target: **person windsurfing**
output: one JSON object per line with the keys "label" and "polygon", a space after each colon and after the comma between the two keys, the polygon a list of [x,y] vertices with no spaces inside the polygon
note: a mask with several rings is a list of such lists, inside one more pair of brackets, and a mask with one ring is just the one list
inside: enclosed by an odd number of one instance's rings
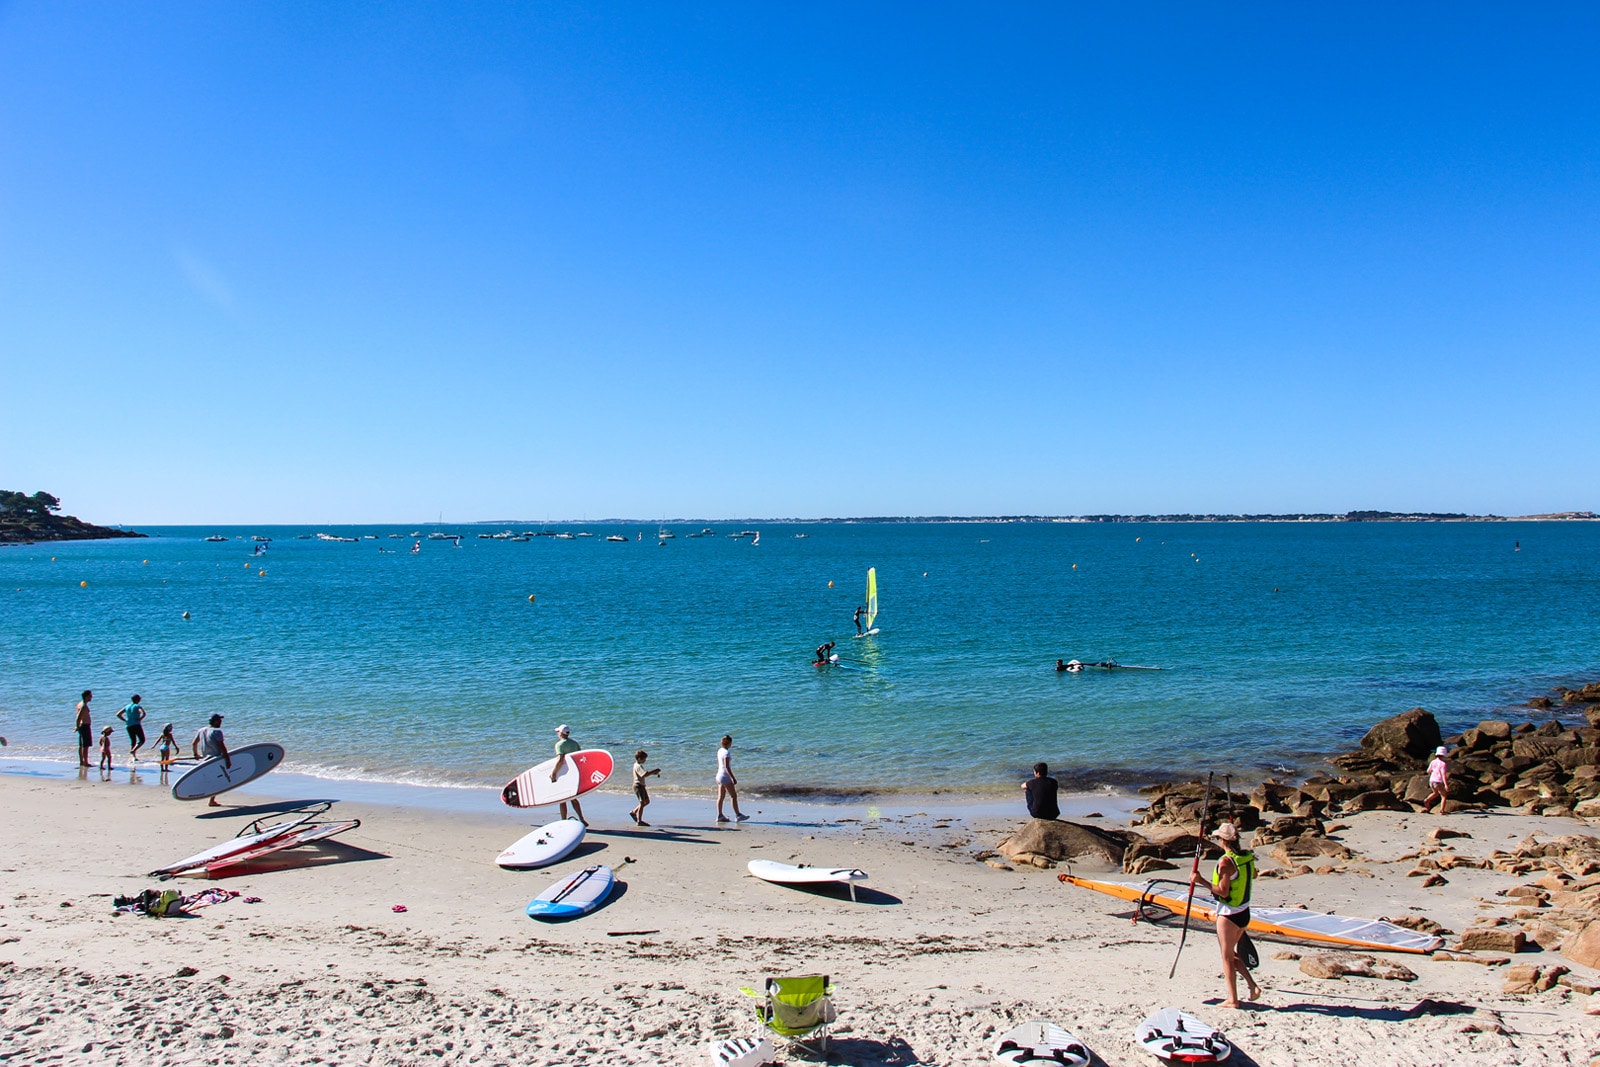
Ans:
{"label": "person windsurfing", "polygon": [[862,621],[866,611],[865,606],[859,604],[855,610],[853,619],[858,637],[863,636],[863,628]]}

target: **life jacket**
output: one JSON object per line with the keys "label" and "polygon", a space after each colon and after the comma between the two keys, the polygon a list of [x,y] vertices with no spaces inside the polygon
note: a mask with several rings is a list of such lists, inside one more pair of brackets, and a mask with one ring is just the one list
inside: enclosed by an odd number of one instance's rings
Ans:
{"label": "life jacket", "polygon": [[[1219,901],[1233,908],[1245,907],[1249,904],[1254,881],[1256,861],[1253,852],[1248,850],[1237,852],[1227,848],[1224,854],[1235,865],[1235,873],[1226,896],[1218,895]],[[1221,882],[1218,873],[1214,871],[1211,881],[1214,892]]]}

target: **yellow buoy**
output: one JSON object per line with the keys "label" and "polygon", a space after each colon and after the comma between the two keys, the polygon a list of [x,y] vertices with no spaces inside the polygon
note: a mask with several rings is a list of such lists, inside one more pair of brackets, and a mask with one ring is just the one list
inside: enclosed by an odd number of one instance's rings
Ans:
{"label": "yellow buoy", "polygon": [[531,594],[528,597],[528,602],[532,603],[536,602],[536,596]]}
{"label": "yellow buoy", "polygon": [[831,579],[827,584],[829,588],[833,588],[834,587],[834,583]]}
{"label": "yellow buoy", "polygon": [[53,562],[57,561],[57,557],[51,557],[51,561]]}
{"label": "yellow buoy", "polygon": [[264,569],[258,572],[258,576],[265,576],[266,573]]}
{"label": "yellow buoy", "polygon": [[87,582],[85,581],[80,581],[80,587],[82,588],[86,588],[87,586]]}
{"label": "yellow buoy", "polygon": [[142,565],[148,565],[148,561],[147,559],[142,561]]}
{"label": "yellow buoy", "polygon": [[250,569],[252,565],[253,564],[251,564],[247,562],[244,565],[245,569]]}

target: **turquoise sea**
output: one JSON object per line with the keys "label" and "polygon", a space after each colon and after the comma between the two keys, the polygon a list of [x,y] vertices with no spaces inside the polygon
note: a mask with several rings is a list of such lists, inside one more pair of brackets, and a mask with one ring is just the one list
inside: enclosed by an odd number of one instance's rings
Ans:
{"label": "turquoise sea", "polygon": [[[0,725],[13,757],[72,758],[73,704],[81,688],[94,689],[97,728],[138,691],[158,725],[172,720],[185,741],[211,712],[223,712],[230,742],[282,741],[292,770],[329,777],[443,786],[496,785],[550,752],[556,723],[570,723],[579,742],[626,758],[643,746],[664,770],[662,789],[708,789],[718,737],[735,735],[735,767],[746,790],[773,795],[1012,790],[1031,762],[1044,758],[1074,786],[1129,785],[1212,770],[1247,775],[1306,767],[1353,744],[1375,719],[1421,705],[1457,729],[1561,684],[1600,679],[1600,523],[1085,524],[1081,523],[669,523],[675,537],[660,545],[656,525],[159,528],[151,539],[0,547]],[[868,566],[878,570],[880,636],[850,638]],[[1160,672],[1054,672],[1056,657],[1163,666]],[[476,536],[507,529],[593,535],[511,541]],[[809,665],[814,647],[832,639],[845,662],[823,670]],[[265,556],[253,556],[252,534],[273,538]],[[352,543],[300,538],[318,532],[361,539]],[[427,533],[462,533],[460,548]]]}

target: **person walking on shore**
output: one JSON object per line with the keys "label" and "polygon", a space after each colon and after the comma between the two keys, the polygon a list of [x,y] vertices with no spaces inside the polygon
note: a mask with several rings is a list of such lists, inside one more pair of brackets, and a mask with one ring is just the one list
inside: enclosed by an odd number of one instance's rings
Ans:
{"label": "person walking on shore", "polygon": [[1440,803],[1439,815],[1446,814],[1448,802],[1449,780],[1449,770],[1447,760],[1448,749],[1442,745],[1437,748],[1427,768],[1429,777],[1430,791],[1422,806],[1422,812],[1427,813],[1436,798]]}
{"label": "person walking on shore", "polygon": [[731,735],[724,735],[717,751],[716,791],[717,813],[716,820],[719,824],[731,821],[722,813],[725,800],[730,800],[735,819],[740,822],[747,821],[749,817],[740,811],[737,793],[737,781],[731,769],[731,748],[734,740]]}
{"label": "person walking on shore", "polygon": [[1041,761],[1034,765],[1032,778],[1021,783],[1021,788],[1025,795],[1025,802],[1031,818],[1037,819],[1054,820],[1059,819],[1060,813],[1058,802],[1058,784],[1055,778],[1049,776],[1047,763]]}
{"label": "person walking on shore", "polygon": [[1211,889],[1217,901],[1216,926],[1226,977],[1228,1007],[1238,1008],[1237,979],[1242,975],[1248,986],[1249,997],[1253,1001],[1260,998],[1260,989],[1240,954],[1240,942],[1250,922],[1249,908],[1256,868],[1253,851],[1240,847],[1238,830],[1232,822],[1223,822],[1211,837],[1225,850],[1211,877]]}
{"label": "person walking on shore", "polygon": [[[567,764],[566,756],[581,750],[581,746],[570,737],[570,727],[565,723],[556,728],[557,738],[555,746],[556,763],[550,777],[552,783],[556,781],[561,771]],[[575,816],[585,827],[589,826],[583,814],[578,800],[574,797],[571,802]],[[562,801],[559,807],[560,816],[563,820],[567,819],[567,801]]]}
{"label": "person walking on shore", "polygon": [[632,780],[637,805],[628,813],[637,825],[647,827],[650,825],[643,819],[645,807],[651,802],[646,782],[649,776],[660,776],[660,768],[646,769],[645,764],[649,756],[645,750],[638,750],[635,754],[635,762],[632,769]]}
{"label": "person walking on shore", "polygon": [[130,743],[130,759],[137,761],[139,748],[147,742],[142,724],[147,714],[141,703],[140,694],[133,694],[130,703],[117,713],[117,718],[124,721]]}
{"label": "person walking on shore", "polygon": [[80,766],[86,768],[90,766],[89,752],[93,744],[93,733],[90,703],[93,696],[92,691],[84,690],[76,707],[76,716],[75,727],[77,734],[80,759]]}
{"label": "person walking on shore", "polygon": [[[231,769],[231,760],[221,728],[223,718],[222,714],[212,714],[208,721],[209,725],[198,731],[192,741],[192,754],[197,759],[207,759],[220,758],[224,760],[224,765]],[[208,806],[221,806],[214,794],[208,802]]]}

